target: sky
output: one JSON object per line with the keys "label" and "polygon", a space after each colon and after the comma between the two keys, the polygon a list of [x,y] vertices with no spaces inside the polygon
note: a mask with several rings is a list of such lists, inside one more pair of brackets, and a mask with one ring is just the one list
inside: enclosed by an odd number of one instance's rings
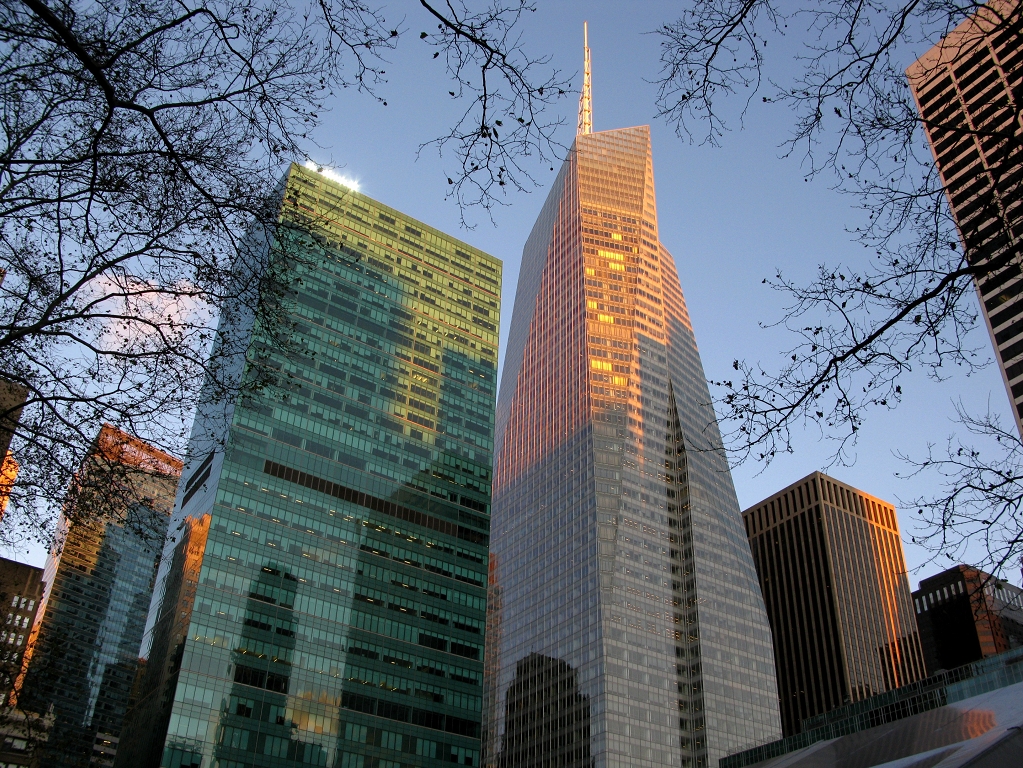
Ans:
{"label": "sky", "polygon": [[[679,3],[633,0],[627,3],[546,1],[522,24],[523,46],[534,57],[546,56],[578,88],[581,81],[583,20],[588,21],[592,62],[594,131],[650,124],[661,240],[674,256],[705,369],[710,380],[728,378],[735,358],[776,365],[788,342],[784,333],[759,327],[780,318],[785,298],[761,283],[780,269],[789,277],[810,279],[818,264],[860,264],[865,257],[844,231],[860,219],[853,200],[831,191],[826,178],[806,182],[799,158],[783,158],[781,148],[795,117],[785,106],[754,101],[741,124],[736,120],[717,148],[681,140],[655,114],[655,81],[659,70],[659,39],[648,33],[676,17]],[[392,18],[402,19],[398,49],[388,54],[387,81],[378,88],[388,106],[348,88],[332,99],[309,148],[309,157],[357,180],[364,193],[486,251],[504,262],[501,337],[502,358],[510,320],[522,248],[555,174],[546,166],[536,169],[541,186],[531,193],[510,192],[491,221],[470,211],[476,228],[461,229],[458,207],[445,197],[456,160],[427,148],[417,157],[420,145],[441,134],[458,112],[442,62],[418,36],[432,24],[416,4],[386,10]],[[912,544],[913,521],[899,502],[932,492],[935,478],[898,479],[894,474],[907,469],[894,454],[924,455],[930,442],[940,447],[955,430],[953,400],[977,411],[991,410],[1011,422],[1008,400],[998,369],[991,365],[969,377],[956,373],[940,384],[915,373],[903,380],[904,402],[894,411],[874,414],[860,434],[853,466],[823,467],[828,450],[811,431],[797,437],[795,454],[780,457],[767,468],[745,464],[732,470],[740,507],[744,509],[817,469],[898,506],[911,584],[948,566]],[[794,49],[787,40],[772,41],[767,66],[781,76],[793,65]],[[558,107],[565,122],[557,138],[569,146],[575,133],[577,96],[569,95]],[[41,565],[46,553],[37,548],[7,555]],[[969,340],[973,346],[991,350],[986,331],[981,325]]]}

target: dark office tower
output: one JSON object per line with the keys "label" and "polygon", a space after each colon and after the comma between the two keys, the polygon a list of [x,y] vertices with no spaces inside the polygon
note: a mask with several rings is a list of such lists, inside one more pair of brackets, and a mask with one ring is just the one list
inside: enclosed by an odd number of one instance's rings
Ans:
{"label": "dark office tower", "polygon": [[979,269],[976,285],[983,313],[995,348],[1018,428],[1023,435],[1023,263],[1023,123],[1020,119],[1020,101],[1023,94],[1023,16],[1019,0],[993,0],[960,25],[910,67],[907,73],[969,262]]}
{"label": "dark office tower", "polygon": [[18,705],[30,711],[44,713],[52,703],[56,720],[46,750],[60,766],[110,765],[117,746],[137,665],[147,609],[153,593],[156,570],[181,469],[180,461],[106,424],[85,458],[69,496],[75,514],[61,517],[44,573],[45,591],[30,661]]}
{"label": "dark office tower", "polygon": [[0,707],[9,704],[9,694],[22,673],[23,663],[27,660],[31,629],[34,625],[43,593],[43,570],[0,557],[0,621],[4,621],[0,629]]}
{"label": "dark office tower", "polygon": [[817,471],[742,513],[773,633],[782,722],[786,737],[799,732],[801,720],[906,684],[926,676],[913,610],[896,515],[893,506]]}
{"label": "dark office tower", "polygon": [[284,347],[267,343],[258,326],[229,325],[220,331],[282,371],[280,385],[232,403],[211,401],[202,407],[195,423],[171,528],[143,647],[146,664],[116,763],[127,768],[263,768],[479,765],[495,382],[501,262],[361,194],[329,173],[292,165],[282,185],[282,228],[274,252],[289,254],[293,287]]}
{"label": "dark office tower", "polygon": [[1023,645],[1023,590],[994,578],[980,570],[966,565],[958,565],[939,574],[922,580],[918,590],[912,594],[925,659],[929,673],[952,669]]}
{"label": "dark office tower", "polygon": [[[770,633],[705,379],[673,259],[658,239],[649,128],[643,127],[588,133],[580,131],[524,248],[498,408],[493,551],[502,612],[497,696],[493,696],[496,742],[487,744],[488,765],[515,765],[519,754],[539,755],[581,736],[580,723],[589,719],[589,745],[566,756],[565,766],[715,766],[719,757],[780,735]],[[537,728],[507,721],[527,689],[556,700],[530,702],[526,710],[556,709],[560,718]],[[515,683],[526,659],[554,674],[570,674],[579,696],[562,698],[566,683]]]}

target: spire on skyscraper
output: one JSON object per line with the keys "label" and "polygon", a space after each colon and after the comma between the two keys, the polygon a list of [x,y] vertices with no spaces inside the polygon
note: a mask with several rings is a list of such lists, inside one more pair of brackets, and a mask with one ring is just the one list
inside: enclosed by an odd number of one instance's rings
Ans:
{"label": "spire on skyscraper", "polygon": [[588,23],[584,21],[584,76],[579,105],[579,111],[577,129],[577,135],[592,133],[592,109],[591,86],[591,71],[590,50],[588,44]]}

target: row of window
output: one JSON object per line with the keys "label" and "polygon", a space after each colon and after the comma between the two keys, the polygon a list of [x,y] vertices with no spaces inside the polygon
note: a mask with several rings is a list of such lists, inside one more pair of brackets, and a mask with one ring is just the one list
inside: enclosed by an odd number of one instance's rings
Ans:
{"label": "row of window", "polygon": [[12,600],[11,607],[21,610],[33,611],[35,607],[36,600],[21,596],[15,595]]}

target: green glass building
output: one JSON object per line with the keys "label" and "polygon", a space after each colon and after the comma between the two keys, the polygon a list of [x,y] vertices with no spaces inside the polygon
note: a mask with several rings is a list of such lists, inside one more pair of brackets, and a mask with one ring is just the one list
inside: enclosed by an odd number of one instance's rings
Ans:
{"label": "green glass building", "polygon": [[327,174],[293,164],[283,184],[282,215],[292,250],[295,296],[289,306],[292,340],[287,355],[266,344],[255,321],[229,330],[248,335],[246,359],[267,354],[286,385],[261,397],[203,405],[195,423],[143,645],[144,666],[117,756],[119,766],[253,768],[315,765],[351,768],[392,768],[452,764],[480,766],[480,727],[501,262],[357,192]]}

